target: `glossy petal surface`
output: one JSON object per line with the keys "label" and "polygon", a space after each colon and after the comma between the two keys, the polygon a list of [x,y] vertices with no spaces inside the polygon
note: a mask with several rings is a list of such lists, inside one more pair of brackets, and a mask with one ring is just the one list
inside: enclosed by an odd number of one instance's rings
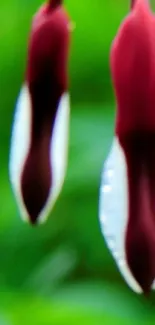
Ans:
{"label": "glossy petal surface", "polygon": [[127,225],[128,217],[128,196],[127,181],[126,166],[125,157],[122,149],[117,138],[116,137],[113,141],[112,147],[109,155],[107,159],[104,164],[100,189],[100,197],[99,216],[101,228],[104,237],[107,245],[114,258],[119,269],[128,284],[132,289],[138,293],[142,291],[138,284],[134,279],[127,264],[125,250],[125,237]]}

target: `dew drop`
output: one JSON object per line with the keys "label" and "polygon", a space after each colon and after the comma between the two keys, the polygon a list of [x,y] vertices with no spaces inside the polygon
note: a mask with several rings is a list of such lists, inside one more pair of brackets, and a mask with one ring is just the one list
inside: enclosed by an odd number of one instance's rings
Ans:
{"label": "dew drop", "polygon": [[104,185],[103,188],[103,192],[105,193],[109,193],[111,190],[111,186],[109,185]]}
{"label": "dew drop", "polygon": [[115,240],[114,236],[107,236],[107,239],[108,245],[112,251],[113,249],[114,251],[115,245]]}
{"label": "dew drop", "polygon": [[113,175],[113,170],[111,169],[110,168],[107,172],[108,179],[109,177],[110,179]]}
{"label": "dew drop", "polygon": [[113,254],[115,259],[116,258],[118,260],[120,256],[119,252],[118,251],[114,251]]}
{"label": "dew drop", "polygon": [[118,262],[119,266],[122,267],[125,265],[125,261],[122,257]]}
{"label": "dew drop", "polygon": [[101,223],[101,224],[105,225],[106,221],[106,216],[104,215],[102,215],[100,219]]}

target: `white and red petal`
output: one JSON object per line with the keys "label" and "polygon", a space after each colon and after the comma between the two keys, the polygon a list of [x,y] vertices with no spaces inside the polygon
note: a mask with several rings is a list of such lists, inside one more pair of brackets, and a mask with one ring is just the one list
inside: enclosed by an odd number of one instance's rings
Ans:
{"label": "white and red petal", "polygon": [[10,170],[10,177],[20,211],[24,219],[29,220],[32,224],[45,221],[53,206],[61,190],[66,170],[68,141],[69,117],[68,73],[67,68],[70,33],[68,28],[69,20],[68,16],[61,4],[62,1],[57,0],[48,3],[39,10],[33,21],[28,48],[28,54],[25,79],[25,83],[18,98],[15,116],[13,124],[9,170]]}
{"label": "white and red petal", "polygon": [[[155,52],[154,37],[155,19],[149,7],[149,1],[143,0],[139,0],[131,2],[132,11],[125,19],[121,25],[112,46],[111,55],[111,69],[117,104],[115,131],[117,138],[117,143],[114,143],[112,153],[107,161],[113,165],[113,178],[111,178],[111,185],[107,187],[103,186],[104,191],[101,195],[103,206],[100,211],[110,216],[105,220],[109,225],[109,233],[112,232],[117,238],[115,246],[104,233],[107,242],[119,266],[119,259],[123,257],[123,265],[125,265],[125,273],[122,267],[120,269],[129,285],[136,291],[148,293],[153,285],[153,281],[155,277],[155,207],[154,203],[155,191],[155,174],[154,170],[155,162],[154,144],[155,140],[155,113],[154,109],[155,103],[154,89],[155,79],[155,66],[154,62]],[[130,282],[129,272],[136,283]],[[108,212],[104,211],[109,205]],[[106,175],[106,166],[103,173]],[[137,291],[137,283],[139,287]]]}
{"label": "white and red petal", "polygon": [[28,154],[30,146],[31,140],[31,125],[32,119],[31,102],[29,92],[27,86],[23,85],[17,101],[16,108],[14,116],[12,131],[10,148],[9,167],[9,172],[10,180],[17,202],[21,215],[24,221],[29,220],[27,211],[23,202],[21,191],[21,176],[25,160]]}
{"label": "white and red petal", "polygon": [[134,278],[129,268],[126,257],[125,240],[126,233],[128,221],[128,193],[127,170],[125,156],[118,139],[115,137],[113,141],[112,147],[109,155],[104,164],[100,188],[99,213],[99,217],[101,229],[103,235],[107,245],[122,275],[129,286],[133,290],[138,293],[142,293],[142,289]]}
{"label": "white and red petal", "polygon": [[[39,222],[40,223],[45,221],[52,209],[62,187],[65,175],[67,163],[68,145],[69,119],[70,112],[69,97],[68,93],[63,94],[60,100],[54,122],[49,141],[49,147],[44,146],[44,133],[36,146],[32,146],[32,108],[30,94],[27,86],[25,85],[22,89],[18,99],[12,131],[9,168],[10,175],[10,179],[12,186],[22,218],[33,223]],[[24,176],[25,187],[22,186],[23,178],[23,172]],[[49,166],[47,166],[45,162],[49,159]],[[52,179],[49,177],[52,173]],[[27,163],[29,157],[29,162]],[[49,175],[48,180],[47,175]]]}

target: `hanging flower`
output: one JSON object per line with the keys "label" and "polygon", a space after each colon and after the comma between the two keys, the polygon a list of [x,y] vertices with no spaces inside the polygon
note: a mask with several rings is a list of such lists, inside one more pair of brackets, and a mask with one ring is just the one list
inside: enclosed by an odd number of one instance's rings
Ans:
{"label": "hanging flower", "polygon": [[67,14],[64,9],[60,0],[53,0],[42,6],[33,19],[29,42],[27,63],[25,80],[18,98],[16,108],[13,124],[11,146],[9,169],[12,186],[22,218],[29,221],[34,224],[45,221],[54,205],[62,187],[65,175],[67,163],[69,116],[69,109],[68,78],[67,66],[70,36],[70,22]]}
{"label": "hanging flower", "polygon": [[112,147],[104,166],[100,194],[100,219],[102,231],[108,246],[118,266],[120,271],[130,287],[137,292],[141,292],[148,293],[153,285],[155,274],[155,152],[154,148],[155,138],[155,38],[155,18],[150,9],[149,1],[145,0],[132,1],[130,14],[124,20],[112,45],[110,63],[117,104],[115,134]]}

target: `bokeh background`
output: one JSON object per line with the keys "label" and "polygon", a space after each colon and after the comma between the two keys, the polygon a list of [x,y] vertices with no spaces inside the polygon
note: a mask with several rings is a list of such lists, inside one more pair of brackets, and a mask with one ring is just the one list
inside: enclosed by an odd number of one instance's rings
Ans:
{"label": "bokeh background", "polygon": [[101,234],[98,219],[98,199],[101,169],[110,146],[113,134],[115,104],[109,70],[109,51],[112,40],[123,17],[127,14],[129,7],[129,0],[66,0],[65,4],[73,21],[77,22],[73,34],[70,61],[70,87],[72,107],[71,114],[69,161],[67,176],[63,190],[47,223],[40,227],[35,228],[23,223],[20,218],[9,183],[8,174],[8,161],[11,126],[16,99],[22,83],[25,67],[28,35],[32,16],[43,1],[37,0],[1,0],[0,5],[0,325],[66,325],[87,324],[91,325],[130,324],[155,324],[155,300],[153,296],[150,302],[144,298],[133,293],[126,285],[122,279],[107,249]]}

